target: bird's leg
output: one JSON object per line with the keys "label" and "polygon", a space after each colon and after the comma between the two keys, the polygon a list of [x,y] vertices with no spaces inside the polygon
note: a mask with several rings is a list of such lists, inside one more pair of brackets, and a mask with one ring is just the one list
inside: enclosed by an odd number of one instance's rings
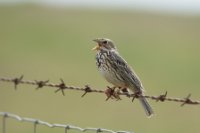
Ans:
{"label": "bird's leg", "polygon": [[123,91],[121,92],[128,93],[128,89],[126,88],[122,88],[121,90]]}
{"label": "bird's leg", "polygon": [[121,88],[122,87],[116,87],[117,89],[115,92],[118,94],[120,94]]}
{"label": "bird's leg", "polygon": [[128,97],[129,97],[130,99],[131,95],[128,90],[127,88],[123,88],[121,89],[124,94]]}
{"label": "bird's leg", "polygon": [[121,87],[114,87],[118,89],[114,92],[114,96],[118,102],[118,100],[122,100],[121,99],[119,95],[122,93],[120,93],[121,89]]}
{"label": "bird's leg", "polygon": [[123,94],[130,98],[131,96],[131,95],[128,90],[128,88],[118,87],[118,90],[116,92],[118,95],[122,93]]}

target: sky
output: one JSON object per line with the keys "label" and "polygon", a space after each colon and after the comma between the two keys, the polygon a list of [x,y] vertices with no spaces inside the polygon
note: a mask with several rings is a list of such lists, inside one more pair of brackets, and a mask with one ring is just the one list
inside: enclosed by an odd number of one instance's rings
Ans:
{"label": "sky", "polygon": [[106,8],[107,9],[119,9],[138,10],[154,11],[159,12],[174,13],[183,14],[195,14],[200,15],[200,0],[0,0],[0,3],[17,3],[24,2],[29,3],[27,2],[43,4],[47,5],[56,6],[65,6],[82,7],[102,9]]}

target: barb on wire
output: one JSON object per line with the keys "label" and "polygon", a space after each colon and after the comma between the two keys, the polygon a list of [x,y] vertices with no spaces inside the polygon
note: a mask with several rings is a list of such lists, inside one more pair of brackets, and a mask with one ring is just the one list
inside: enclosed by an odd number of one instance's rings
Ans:
{"label": "barb on wire", "polygon": [[20,78],[15,78],[11,80],[13,81],[15,90],[17,89],[17,86],[23,78],[23,74]]}
{"label": "barb on wire", "polygon": [[22,84],[32,85],[36,86],[36,90],[37,89],[44,87],[51,87],[56,89],[55,92],[61,91],[63,95],[65,95],[64,90],[71,90],[82,91],[84,92],[82,96],[80,97],[84,97],[87,93],[102,93],[107,95],[107,97],[106,101],[111,98],[112,99],[121,100],[120,96],[124,95],[122,96],[132,97],[132,101],[136,98],[144,97],[145,98],[157,101],[165,102],[166,101],[177,102],[181,103],[181,106],[184,106],[185,104],[196,105],[200,105],[200,101],[198,100],[193,100],[189,97],[191,97],[191,94],[190,94],[185,98],[175,98],[167,97],[167,92],[158,96],[141,95],[140,93],[130,94],[128,92],[118,91],[120,90],[115,91],[115,88],[106,87],[108,88],[105,91],[91,88],[89,85],[85,85],[84,87],[81,87],[67,86],[63,80],[61,78],[61,83],[57,84],[49,83],[49,80],[43,81],[36,80],[34,81],[26,80],[22,80],[23,78],[23,76],[19,77],[21,78],[10,78],[0,77],[0,81],[14,83],[15,87],[16,90],[17,86],[17,85]]}
{"label": "barb on wire", "polygon": [[49,80],[43,81],[39,81],[35,80],[35,81],[38,86],[37,85],[36,89],[43,88],[41,87],[45,86],[45,84],[49,82]]}
{"label": "barb on wire", "polygon": [[64,83],[63,79],[60,79],[61,83],[58,85],[56,86],[60,88],[56,90],[55,93],[58,93],[56,92],[61,91],[64,97],[64,94],[65,96],[64,89],[66,89],[65,83]]}
{"label": "barb on wire", "polygon": [[88,86],[90,85],[85,85],[85,91],[83,95],[80,97],[84,97],[87,93],[92,92],[92,89]]}
{"label": "barb on wire", "polygon": [[63,128],[65,133],[67,133],[68,130],[74,130],[82,132],[91,131],[98,132],[96,133],[100,132],[115,133],[132,133],[134,132],[122,131],[115,131],[107,129],[101,128],[83,128],[76,126],[71,125],[57,124],[52,124],[48,122],[42,121],[37,119],[31,118],[21,117],[15,114],[13,114],[6,112],[0,112],[0,116],[2,116],[3,124],[2,122],[3,129],[2,133],[6,133],[6,123],[7,123],[6,119],[11,118],[16,120],[20,122],[28,122],[33,124],[33,133],[37,133],[37,127],[38,125],[42,125],[52,128]]}

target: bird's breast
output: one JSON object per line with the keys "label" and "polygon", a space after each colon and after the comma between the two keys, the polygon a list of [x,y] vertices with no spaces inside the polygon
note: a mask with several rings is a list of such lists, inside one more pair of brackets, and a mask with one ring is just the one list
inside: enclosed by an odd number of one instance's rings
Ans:
{"label": "bird's breast", "polygon": [[120,74],[119,76],[117,72],[110,63],[112,62],[109,57],[109,54],[107,53],[98,53],[96,57],[96,64],[101,75],[109,82],[115,86],[120,87],[126,87],[126,85],[124,81],[123,80],[122,78],[121,80]]}

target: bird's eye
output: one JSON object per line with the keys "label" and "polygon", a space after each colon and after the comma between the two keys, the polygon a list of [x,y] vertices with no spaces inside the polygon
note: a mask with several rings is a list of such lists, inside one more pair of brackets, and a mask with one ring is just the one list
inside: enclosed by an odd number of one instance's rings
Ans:
{"label": "bird's eye", "polygon": [[103,41],[103,44],[107,44],[107,41]]}

